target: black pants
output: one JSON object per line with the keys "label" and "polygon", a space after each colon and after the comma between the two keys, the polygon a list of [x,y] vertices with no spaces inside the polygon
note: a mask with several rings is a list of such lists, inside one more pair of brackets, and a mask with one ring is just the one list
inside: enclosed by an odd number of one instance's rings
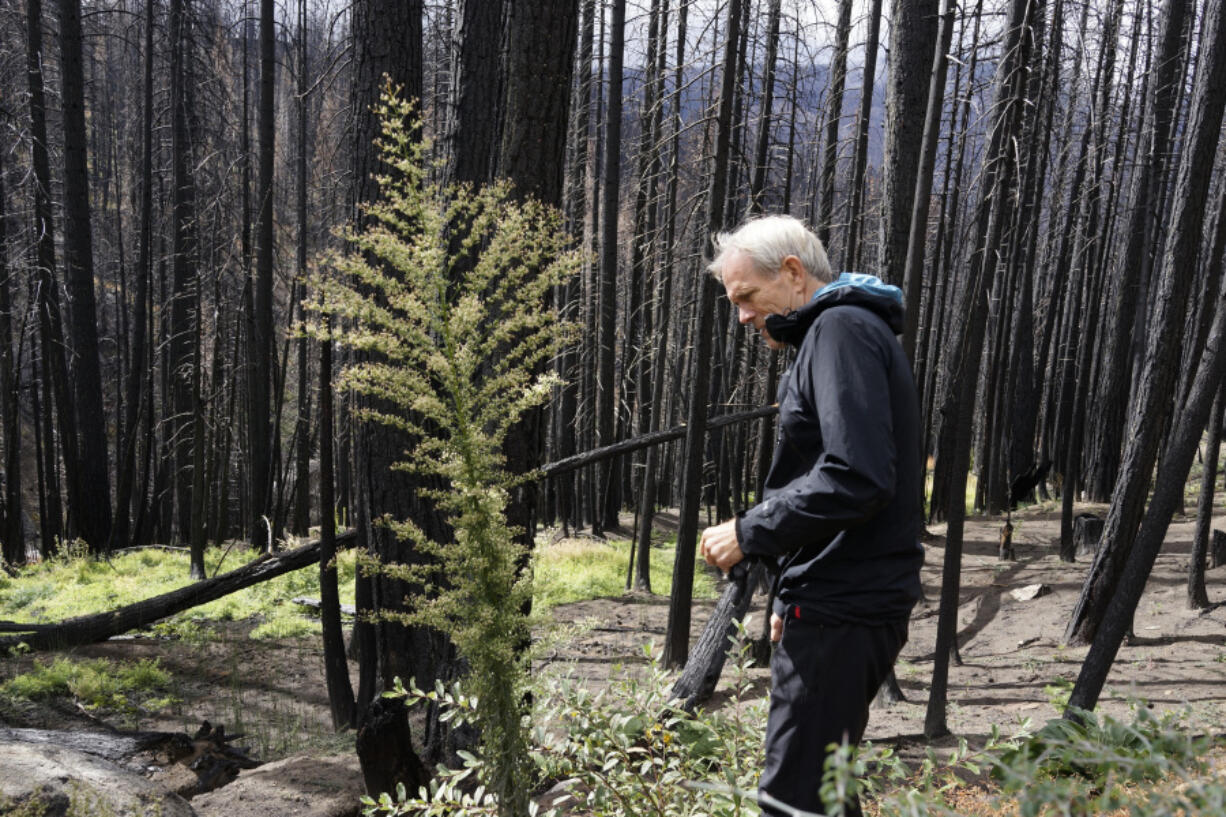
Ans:
{"label": "black pants", "polygon": [[[869,706],[907,639],[907,620],[872,626],[848,624],[824,625],[797,617],[793,607],[785,620],[782,638],[771,660],[772,692],[766,739],[766,761],[760,780],[760,790],[789,805],[810,813],[824,813],[820,796],[821,779],[828,746],[846,741],[853,746],[859,743],[867,726]],[[848,817],[859,817],[860,811],[858,800],[846,803]],[[788,813],[763,805],[761,814],[782,817]]]}

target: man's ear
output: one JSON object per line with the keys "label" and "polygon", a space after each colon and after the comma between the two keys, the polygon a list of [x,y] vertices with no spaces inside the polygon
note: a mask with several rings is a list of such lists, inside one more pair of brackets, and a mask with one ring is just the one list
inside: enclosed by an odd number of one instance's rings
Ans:
{"label": "man's ear", "polygon": [[797,256],[793,255],[788,255],[783,260],[781,267],[781,274],[786,276],[789,288],[797,290],[803,290],[808,276],[803,264]]}

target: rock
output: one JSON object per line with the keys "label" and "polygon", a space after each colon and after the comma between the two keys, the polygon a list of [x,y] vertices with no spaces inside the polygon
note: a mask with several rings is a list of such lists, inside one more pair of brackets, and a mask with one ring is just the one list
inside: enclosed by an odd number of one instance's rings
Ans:
{"label": "rock", "polygon": [[150,779],[167,789],[174,792],[188,800],[199,793],[199,780],[196,773],[181,763],[171,763],[166,765],[150,765],[148,774]]}
{"label": "rock", "polygon": [[258,768],[241,772],[235,781],[219,789],[194,797],[191,803],[199,817],[336,817],[356,817],[360,812],[359,798],[365,793],[361,769],[355,753],[327,756],[299,755],[264,764]]}
{"label": "rock", "polygon": [[1011,595],[1015,600],[1024,602],[1033,600],[1037,598],[1051,593],[1051,587],[1045,584],[1032,584],[1011,591]]}
{"label": "rock", "polygon": [[110,761],[77,750],[51,744],[37,744],[20,741],[0,742],[0,815],[9,813],[16,807],[36,801],[44,806],[43,813],[48,816],[70,814],[105,814],[119,817],[195,817],[196,813],[185,800],[155,783]]}
{"label": "rock", "polygon": [[559,782],[538,798],[538,805],[543,809],[562,809],[564,813],[566,805],[575,805],[579,797],[580,782],[576,777]]}

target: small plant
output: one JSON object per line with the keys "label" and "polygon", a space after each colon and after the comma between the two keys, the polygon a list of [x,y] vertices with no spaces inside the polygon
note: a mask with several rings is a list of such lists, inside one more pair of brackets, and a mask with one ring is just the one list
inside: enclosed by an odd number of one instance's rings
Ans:
{"label": "small plant", "polygon": [[[1226,803],[1226,787],[1218,776],[1205,776],[1208,740],[1192,736],[1178,715],[1155,716],[1138,706],[1130,723],[1078,711],[1079,721],[1055,719],[1035,732],[1027,719],[1015,735],[1005,738],[994,726],[984,748],[970,752],[964,740],[948,757],[940,758],[930,748],[918,767],[911,770],[888,749],[867,744],[856,751],[844,746],[830,756],[822,780],[827,815],[842,814],[842,800],[855,790],[876,800],[877,813],[952,817],[965,814],[1084,815],[1112,813],[1123,808],[1136,815],[1221,814]],[[987,786],[982,774],[986,769],[994,786]]]}
{"label": "small plant", "polygon": [[435,541],[411,520],[381,520],[425,559],[415,565],[373,564],[372,569],[431,590],[416,596],[406,622],[446,632],[470,668],[467,684],[482,745],[481,779],[504,815],[526,815],[531,774],[525,725],[527,680],[524,646],[531,640],[525,610],[532,597],[529,556],[505,516],[511,493],[528,477],[506,471],[503,442],[525,413],[544,404],[557,382],[544,367],[572,332],[550,305],[551,292],[577,270],[580,260],[555,211],[533,201],[516,202],[505,183],[482,188],[442,187],[429,181],[410,103],[386,91],[376,112],[384,123],[378,145],[386,172],[378,178],[382,199],[366,208],[367,227],[344,234],[351,252],[327,254],[317,283],[322,311],[347,329],[332,337],[321,325],[307,328],[314,335],[343,342],[359,353],[360,361],[344,371],[342,385],[370,400],[359,417],[400,429],[412,438],[410,453],[397,467],[424,476],[440,488],[421,491],[448,520],[455,540]]}
{"label": "small plant", "polygon": [[535,720],[552,725],[537,727],[534,753],[546,779],[568,781],[572,806],[592,815],[655,815],[659,817],[698,815],[737,815],[757,813],[753,793],[763,761],[761,736],[765,721],[765,700],[750,698],[749,646],[742,627],[739,645],[729,652],[732,675],[732,697],[719,712],[688,714],[668,699],[673,678],[662,670],[648,649],[649,671],[644,677],[623,677],[606,689],[595,692],[561,679],[541,693],[542,705]]}
{"label": "small plant", "polygon": [[[732,695],[720,712],[687,713],[668,699],[675,678],[660,667],[649,646],[644,650],[649,663],[646,674],[621,676],[605,689],[594,691],[567,678],[543,677],[534,685],[530,754],[538,787],[565,791],[547,814],[581,812],[592,817],[634,815],[661,817],[730,817],[757,814],[755,786],[763,760],[761,738],[766,716],[765,700],[749,698],[752,686],[748,642],[743,638],[731,653]],[[472,781],[487,778],[485,750],[478,755],[462,753],[462,769],[441,769],[428,790],[362,799],[365,815],[491,815],[500,813],[497,795],[484,786],[472,787]],[[456,687],[447,689],[440,685],[428,692],[413,688],[403,691],[410,701],[439,703],[448,719],[471,722],[479,704]],[[529,803],[528,814],[538,813],[538,805]]]}
{"label": "small plant", "polygon": [[1044,692],[1050,704],[1062,716],[1066,708],[1074,686],[1073,680],[1064,678],[1058,678],[1051,683],[1044,686]]}
{"label": "small plant", "polygon": [[[1192,736],[1176,714],[1155,717],[1145,707],[1135,707],[1131,723],[1074,709],[1075,719],[1053,719],[1034,734],[987,758],[994,779],[999,782],[1002,798],[1017,797],[1022,816],[1037,815],[1052,807],[1065,814],[1098,814],[1133,805],[1139,814],[1168,814],[1176,810],[1145,811],[1142,805],[1157,793],[1138,788],[1136,784],[1174,778],[1189,780],[1204,772],[1208,740]],[[1186,813],[1205,813],[1188,809],[1187,801],[1181,801]]]}
{"label": "small plant", "polygon": [[1176,767],[1200,769],[1208,742],[1190,735],[1180,724],[1180,717],[1170,713],[1157,717],[1143,706],[1135,706],[1133,722],[1127,723],[1081,710],[1074,710],[1075,719],[1053,719],[1015,750],[1003,754],[997,767],[1000,778],[1023,785],[1018,769],[1035,778],[1073,774],[1103,785],[1110,776],[1123,776],[1127,779],[1158,780]]}
{"label": "small plant", "polygon": [[906,659],[900,657],[896,662],[895,667],[896,676],[901,678],[912,679],[919,677],[921,675],[921,671],[919,667]]}

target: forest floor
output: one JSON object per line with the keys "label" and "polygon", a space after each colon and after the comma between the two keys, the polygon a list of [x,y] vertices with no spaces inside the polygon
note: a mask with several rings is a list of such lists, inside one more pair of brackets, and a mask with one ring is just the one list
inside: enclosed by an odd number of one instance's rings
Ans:
{"label": "forest floor", "polygon": [[[982,745],[994,724],[1007,736],[1028,718],[1037,726],[1059,714],[1056,704],[1066,701],[1088,648],[1062,645],[1063,634],[1093,557],[1084,557],[1071,564],[1058,560],[1060,512],[1034,507],[1013,514],[1016,562],[1003,562],[996,558],[1002,517],[970,517],[966,524],[957,637],[962,664],[950,666],[947,719],[952,736],[937,744],[951,746],[964,737],[971,746]],[[1136,640],[1121,647],[1099,704],[1099,711],[1126,719],[1130,706],[1139,703],[1157,710],[1187,709],[1187,725],[1208,735],[1226,732],[1226,605],[1201,612],[1187,608],[1186,582],[1195,516],[1175,517],[1134,619]],[[591,619],[603,623],[588,630],[582,639],[558,650],[556,663],[576,662],[566,670],[597,683],[617,672],[615,663],[644,664],[643,643],[654,642],[653,654],[661,654],[668,613],[668,597],[639,594],[572,604],[554,611],[560,621]],[[908,641],[895,670],[906,701],[873,708],[865,739],[906,748],[933,745],[922,736],[933,665],[945,532],[944,524],[930,526],[922,578],[925,599],[913,611]],[[1226,566],[1207,571],[1206,580],[1210,602],[1226,602]],[[1014,599],[1012,592],[1039,583],[1050,590],[1028,602]],[[712,602],[696,604],[692,636],[696,638]],[[763,596],[751,607],[751,635],[763,624]],[[757,687],[765,693],[770,672],[756,668]],[[1079,505],[1077,511],[1105,514],[1107,506]]]}
{"label": "forest floor", "polygon": [[[937,745],[951,746],[963,737],[973,746],[982,744],[994,724],[1008,735],[1026,718],[1038,725],[1058,714],[1053,702],[1067,697],[1087,648],[1061,646],[1064,628],[1089,565],[1087,558],[1070,565],[1058,560],[1059,513],[1034,507],[1013,515],[1017,562],[999,562],[996,551],[1001,519],[973,517],[967,522],[958,635],[962,664],[950,668],[948,722],[954,736]],[[212,627],[200,640],[125,637],[75,651],[74,655],[129,661],[154,657],[177,678],[176,705],[158,712],[135,713],[118,726],[193,732],[203,719],[224,724],[228,732],[244,732],[255,756],[265,759],[304,757],[318,761],[281,774],[280,786],[313,785],[341,789],[356,783],[351,734],[335,735],[331,729],[318,637],[258,641],[247,638],[253,622],[231,622]],[[1186,578],[1193,520],[1177,516],[1135,617],[1136,642],[1121,648],[1099,709],[1120,716],[1136,701],[1158,709],[1187,708],[1186,723],[1199,733],[1222,734],[1226,725],[1226,606],[1202,613],[1186,609]],[[552,619],[560,625],[579,624],[574,639],[555,641],[536,669],[568,674],[596,686],[646,665],[644,644],[654,642],[654,655],[662,648],[668,613],[668,596],[636,593],[557,606]],[[932,670],[943,547],[944,526],[931,526],[922,578],[927,601],[916,607],[897,673],[906,701],[873,711],[865,739],[896,746],[904,755],[923,750],[922,730]],[[95,727],[92,714],[65,704],[14,706],[10,700],[0,711],[0,726],[74,730]],[[269,812],[229,787],[192,800],[198,814],[231,817]],[[1226,599],[1226,567],[1207,573],[1210,600]],[[1051,591],[1030,601],[1016,601],[1011,591],[1034,584],[1045,584]],[[714,602],[696,602],[691,634],[696,639]],[[5,676],[28,669],[36,657],[19,656],[6,663]],[[755,668],[755,691],[767,694],[767,670]],[[285,807],[284,814],[338,814],[313,810],[304,802],[302,811]],[[762,609],[758,598],[750,630],[762,626]],[[662,513],[657,526],[666,530],[673,520]],[[1078,509],[1104,513],[1102,506]]]}

